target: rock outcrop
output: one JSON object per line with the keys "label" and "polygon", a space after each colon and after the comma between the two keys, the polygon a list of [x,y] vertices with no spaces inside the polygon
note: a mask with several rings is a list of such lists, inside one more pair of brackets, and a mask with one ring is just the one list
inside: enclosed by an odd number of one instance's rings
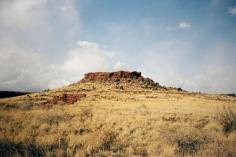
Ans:
{"label": "rock outcrop", "polygon": [[97,72],[91,73],[93,72],[85,74],[83,79],[81,80],[82,82],[89,81],[119,81],[121,79],[137,79],[141,80],[145,79],[141,76],[141,72],[137,72],[135,71],[131,72],[125,71],[120,71],[116,72]]}
{"label": "rock outcrop", "polygon": [[[133,83],[143,88],[153,89],[157,89],[162,88],[158,83],[148,78],[144,78],[141,74],[141,72],[137,72],[135,71],[131,72],[127,71],[120,71],[116,72],[92,72],[85,74],[83,79],[79,82],[93,82],[97,81],[104,82],[108,82],[112,83],[116,82],[116,84],[119,83],[123,82],[124,83],[131,84]],[[124,89],[123,87],[122,85],[122,89]],[[120,85],[119,87],[121,87]]]}
{"label": "rock outcrop", "polygon": [[78,101],[82,99],[80,98],[86,97],[86,94],[82,93],[77,93],[79,94],[63,94],[60,96],[53,96],[52,100],[51,101],[52,104],[56,104],[60,101],[64,102],[66,104],[73,104]]}

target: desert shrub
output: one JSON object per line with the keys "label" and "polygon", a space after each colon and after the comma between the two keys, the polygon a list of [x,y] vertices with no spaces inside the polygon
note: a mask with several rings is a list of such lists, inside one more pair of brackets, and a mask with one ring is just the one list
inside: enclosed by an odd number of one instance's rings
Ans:
{"label": "desert shrub", "polygon": [[134,148],[134,154],[135,156],[146,157],[148,156],[148,152],[147,149],[141,146]]}
{"label": "desert shrub", "polygon": [[200,129],[199,129],[187,126],[189,125],[184,126],[183,123],[180,123],[180,125],[178,124],[171,126],[163,127],[160,131],[165,142],[166,143],[171,146],[174,146],[176,156],[183,156],[181,157],[188,156],[198,156],[200,151],[211,141],[211,137],[208,134],[208,133]]}
{"label": "desert shrub", "polygon": [[35,104],[27,102],[25,103],[19,104],[19,109],[26,110],[30,110],[34,105]]}
{"label": "desert shrub", "polygon": [[146,115],[150,114],[152,112],[150,112],[145,104],[140,105],[137,109],[137,112],[141,113],[140,114],[145,116]]}
{"label": "desert shrub", "polygon": [[[123,152],[125,147],[123,143],[118,139],[118,135],[116,132],[109,130],[104,130],[96,133],[96,137],[93,138],[92,141],[88,142],[90,143],[90,146],[89,147],[91,148],[88,153],[87,155],[90,156],[96,156],[107,154],[111,154],[109,153],[115,154],[119,154],[119,156]],[[108,155],[104,155],[106,156]],[[95,141],[97,142],[94,142]]]}
{"label": "desert shrub", "polygon": [[50,125],[55,124],[59,124],[59,122],[64,121],[66,117],[62,113],[56,112],[47,112],[49,113],[45,113],[36,117],[36,123],[34,124],[42,125],[40,124],[46,123]]}
{"label": "desert shrub", "polygon": [[224,106],[223,111],[217,113],[216,118],[221,125],[223,126],[223,130],[225,133],[229,133],[234,130],[236,130],[236,111],[233,111],[233,109],[229,107],[225,107]]}
{"label": "desert shrub", "polygon": [[171,123],[176,122],[181,120],[180,116],[179,116],[176,114],[165,114],[167,115],[163,115],[162,118],[163,121],[171,122],[173,122]]}
{"label": "desert shrub", "polygon": [[100,136],[101,144],[99,148],[99,149],[104,150],[110,150],[112,145],[115,141],[116,140],[116,136],[115,132],[111,131],[106,131],[108,132],[105,132]]}
{"label": "desert shrub", "polygon": [[177,147],[178,151],[177,149],[179,155],[184,156],[188,154],[191,155],[196,155],[199,150],[200,150],[200,146],[202,145],[202,141],[196,138],[188,137],[184,137],[182,138],[177,140]]}
{"label": "desert shrub", "polygon": [[35,105],[34,104],[29,102],[25,102],[23,103],[18,103],[8,104],[4,104],[0,105],[0,109],[15,109],[28,110],[33,109],[31,108]]}
{"label": "desert shrub", "polygon": [[16,109],[17,107],[17,105],[15,104],[1,104],[0,107],[0,109]]}
{"label": "desert shrub", "polygon": [[81,107],[79,113],[79,117],[81,122],[83,123],[87,120],[91,120],[91,119],[93,116],[93,112],[91,107]]}

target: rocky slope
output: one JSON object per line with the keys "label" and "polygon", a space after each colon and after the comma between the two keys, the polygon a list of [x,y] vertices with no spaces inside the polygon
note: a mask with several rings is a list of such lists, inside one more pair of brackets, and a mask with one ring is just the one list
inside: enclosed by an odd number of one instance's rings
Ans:
{"label": "rocky slope", "polygon": [[[116,72],[92,72],[85,74],[83,79],[76,83],[61,88],[50,90],[44,91],[39,93],[31,94],[25,95],[27,96],[18,97],[11,99],[13,103],[7,106],[11,108],[16,104],[21,107],[25,105],[25,102],[28,102],[30,104],[36,104],[33,106],[40,106],[47,107],[58,104],[74,104],[82,99],[91,98],[95,93],[99,93],[100,98],[105,92],[110,91],[118,91],[123,92],[128,91],[157,90],[161,90],[166,89],[159,84],[148,78],[144,78],[141,74],[141,72],[137,72],[135,71],[131,72],[125,71],[118,71]],[[0,106],[4,108],[4,105]]]}

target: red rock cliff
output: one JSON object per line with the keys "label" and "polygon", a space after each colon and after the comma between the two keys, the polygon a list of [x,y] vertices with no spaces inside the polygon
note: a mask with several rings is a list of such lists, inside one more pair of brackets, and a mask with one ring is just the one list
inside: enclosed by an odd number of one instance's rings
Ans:
{"label": "red rock cliff", "polygon": [[115,81],[126,78],[131,79],[143,79],[142,75],[141,77],[141,72],[137,72],[135,71],[131,72],[125,71],[119,71],[117,72],[94,72],[93,74],[93,72],[85,74],[83,79],[81,80],[84,81]]}

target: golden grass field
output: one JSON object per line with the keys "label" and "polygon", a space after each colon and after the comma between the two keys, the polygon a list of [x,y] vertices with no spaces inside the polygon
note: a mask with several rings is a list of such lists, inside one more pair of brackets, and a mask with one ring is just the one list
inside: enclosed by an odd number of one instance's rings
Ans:
{"label": "golden grass field", "polygon": [[[147,156],[152,157],[196,156],[201,157],[236,157],[236,98],[223,95],[205,94],[180,91],[173,88],[162,88],[155,90],[147,88],[141,88],[138,83],[134,82],[117,84],[105,82],[92,82],[76,83],[69,86],[52,90],[32,94],[29,96],[21,96],[13,98],[0,99],[0,156],[76,156],[81,157],[88,156],[139,157],[143,157]],[[79,91],[86,92],[87,96],[81,100],[72,105],[66,105],[61,103],[47,107],[39,104],[54,95],[65,93],[74,93]]]}

